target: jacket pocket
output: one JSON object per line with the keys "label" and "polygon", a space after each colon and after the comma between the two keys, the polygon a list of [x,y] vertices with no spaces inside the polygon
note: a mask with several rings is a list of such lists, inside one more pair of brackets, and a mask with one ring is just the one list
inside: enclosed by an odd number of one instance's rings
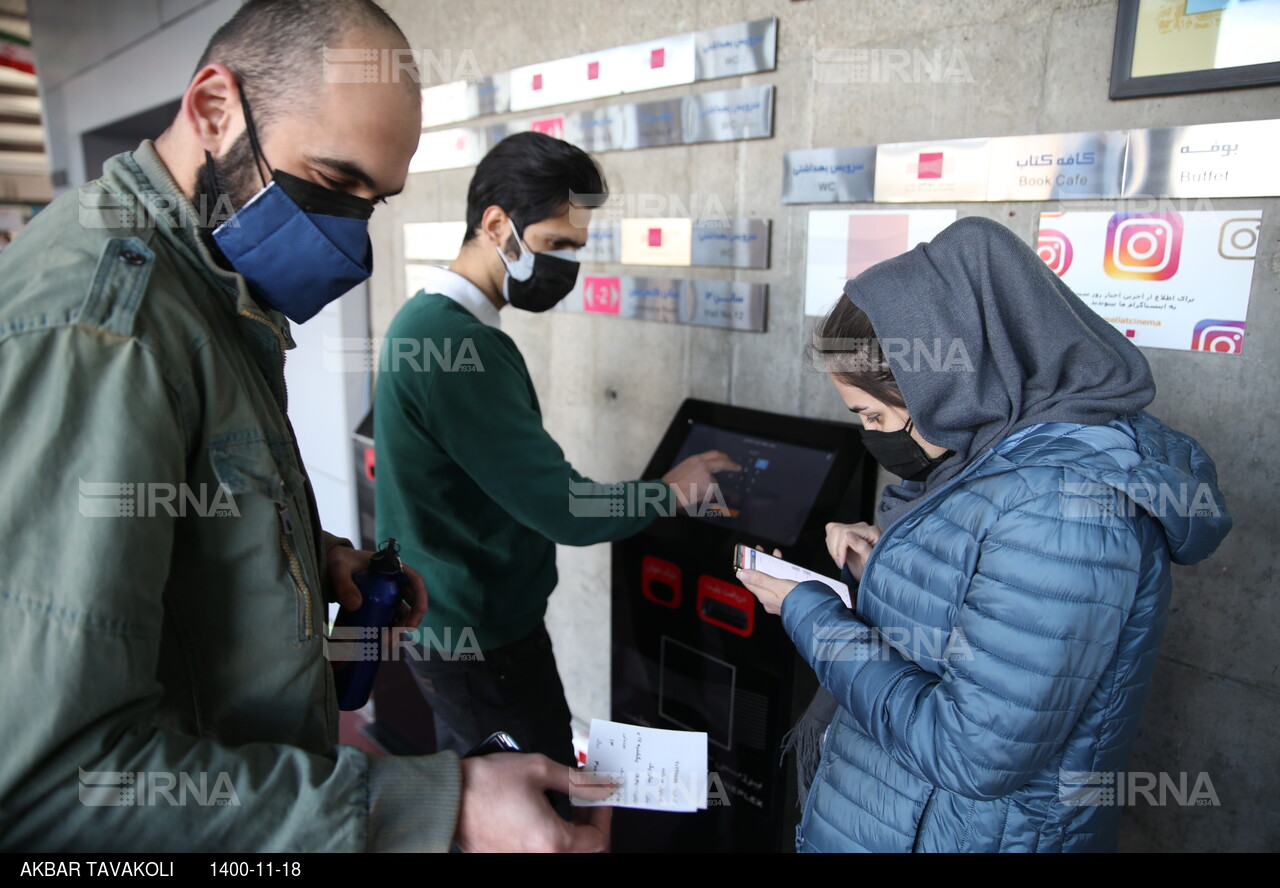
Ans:
{"label": "jacket pocket", "polygon": [[305,475],[276,455],[285,447],[292,448],[292,442],[286,439],[273,441],[256,429],[215,436],[210,443],[210,458],[215,474],[237,503],[242,514],[255,501],[269,506],[275,512],[276,536],[283,570],[290,577],[295,597],[298,641],[306,641],[315,635],[313,596],[314,581],[310,579],[305,564],[314,555],[305,540],[309,529],[300,510],[298,495],[307,483]]}

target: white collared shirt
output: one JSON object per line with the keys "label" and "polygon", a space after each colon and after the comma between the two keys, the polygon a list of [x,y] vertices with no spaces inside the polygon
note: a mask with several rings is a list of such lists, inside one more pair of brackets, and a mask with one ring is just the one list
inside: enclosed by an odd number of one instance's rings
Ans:
{"label": "white collared shirt", "polygon": [[479,288],[461,275],[446,268],[433,266],[424,270],[422,278],[422,286],[426,293],[437,293],[448,297],[466,309],[484,324],[500,329],[501,323],[499,312]]}

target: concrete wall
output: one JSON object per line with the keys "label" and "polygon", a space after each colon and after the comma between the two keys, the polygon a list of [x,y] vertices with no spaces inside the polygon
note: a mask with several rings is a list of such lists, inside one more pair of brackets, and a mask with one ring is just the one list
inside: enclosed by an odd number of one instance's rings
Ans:
{"label": "concrete wall", "polygon": [[[503,326],[521,346],[536,382],[549,428],[578,468],[601,481],[638,476],[681,399],[693,396],[804,416],[848,419],[825,379],[804,367],[799,354],[812,325],[802,317],[806,209],[779,203],[783,151],[933,138],[1016,135],[1280,117],[1280,87],[1112,102],[1107,97],[1116,8],[1106,0],[944,2],[841,2],[837,0],[654,0],[626,5],[567,0],[473,0],[467,3],[386,0],[414,46],[457,64],[469,52],[484,73],[664,35],[773,15],[780,19],[777,71],[698,87],[704,89],[771,83],[777,86],[775,137],[769,140],[604,154],[599,157],[614,192],[671,196],[688,209],[716,199],[728,215],[773,218],[772,269],[736,275],[770,284],[767,334],[736,333],[563,313],[539,316],[504,310]],[[1273,739],[1280,731],[1280,609],[1275,577],[1278,402],[1273,381],[1280,372],[1280,199],[1211,201],[1213,209],[1264,208],[1265,214],[1243,358],[1148,349],[1160,392],[1151,411],[1202,440],[1216,460],[1237,526],[1219,553],[1205,565],[1177,569],[1173,613],[1131,770],[1208,773],[1221,802],[1220,808],[1134,807],[1126,809],[1121,847],[1131,850],[1257,850],[1280,847],[1280,776]],[[548,616],[572,709],[581,718],[608,715],[608,670],[608,546],[559,550],[561,581]],[[463,219],[470,168],[411,176],[404,195],[374,215],[377,272],[372,283],[374,335],[381,335],[404,298],[401,223]],[[815,78],[814,54],[832,48],[962,53],[973,82],[824,83]],[[956,204],[960,214],[997,218],[1030,241],[1044,204]],[[689,87],[644,94],[643,99],[682,95]],[[734,273],[698,270],[706,278]]]}
{"label": "concrete wall", "polygon": [[180,98],[209,37],[239,7],[239,0],[30,0],[29,9],[44,114],[51,171],[56,189],[75,186],[96,177],[101,171],[85,169],[81,134]]}

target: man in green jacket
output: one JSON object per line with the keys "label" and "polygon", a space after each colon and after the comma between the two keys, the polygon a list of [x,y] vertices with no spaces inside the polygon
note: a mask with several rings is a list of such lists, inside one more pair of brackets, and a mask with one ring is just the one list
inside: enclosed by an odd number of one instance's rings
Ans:
{"label": "man in green jacket", "polygon": [[[324,49],[404,50],[406,38],[380,8],[365,0],[251,0],[216,34],[184,95],[178,118],[158,140],[108,161],[100,178],[52,203],[0,257],[0,541],[0,611],[5,627],[0,688],[0,847],[27,850],[291,850],[599,849],[604,822],[572,826],[555,817],[543,794],[549,788],[600,799],[607,787],[573,787],[574,773],[537,756],[379,758],[336,743],[338,715],[331,669],[323,654],[325,604],[359,605],[352,577],[370,557],[323,533],[287,414],[283,367],[291,319],[300,323],[367,273],[369,244],[363,226],[375,202],[401,190],[420,129],[419,91],[414,82],[353,83],[323,76]],[[427,604],[421,582],[414,574],[406,625],[416,624]]]}
{"label": "man in green jacket", "polygon": [[438,745],[463,752],[498,729],[511,733],[523,748],[573,763],[569,711],[542,616],[557,581],[554,544],[585,545],[625,538],[644,529],[657,517],[711,496],[713,473],[740,468],[716,450],[690,457],[660,479],[601,486],[575,471],[545,427],[531,377],[516,343],[500,329],[499,312],[508,304],[531,312],[551,309],[574,288],[578,270],[574,252],[586,244],[587,194],[596,202],[606,193],[603,175],[592,158],[577,147],[540,133],[528,132],[506,137],[482,159],[468,189],[466,240],[450,269],[432,269],[429,284],[403,307],[388,329],[381,353],[375,403],[377,535],[399,539],[405,556],[422,571],[433,598],[414,657],[406,658],[435,714]]}

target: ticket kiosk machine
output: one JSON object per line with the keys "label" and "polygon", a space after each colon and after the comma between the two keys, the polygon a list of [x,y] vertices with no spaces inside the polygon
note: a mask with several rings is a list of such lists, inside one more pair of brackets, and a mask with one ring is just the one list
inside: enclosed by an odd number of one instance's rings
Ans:
{"label": "ticket kiosk machine", "polygon": [[825,548],[825,523],[871,520],[876,467],[861,445],[857,425],[797,418],[691,399],[682,404],[645,471],[644,478],[659,477],[689,455],[713,449],[728,453],[743,470],[718,475],[723,507],[659,520],[639,535],[612,545],[612,716],[616,721],[708,733],[709,809],[693,815],[619,809],[614,812],[613,846],[616,851],[742,851],[791,850],[798,815],[792,763],[781,761],[782,740],[817,689],[813,671],[799,659],[777,616],[767,614],[750,593],[736,581],[731,557],[737,543],[781,550],[784,559],[835,578],[840,576]]}

